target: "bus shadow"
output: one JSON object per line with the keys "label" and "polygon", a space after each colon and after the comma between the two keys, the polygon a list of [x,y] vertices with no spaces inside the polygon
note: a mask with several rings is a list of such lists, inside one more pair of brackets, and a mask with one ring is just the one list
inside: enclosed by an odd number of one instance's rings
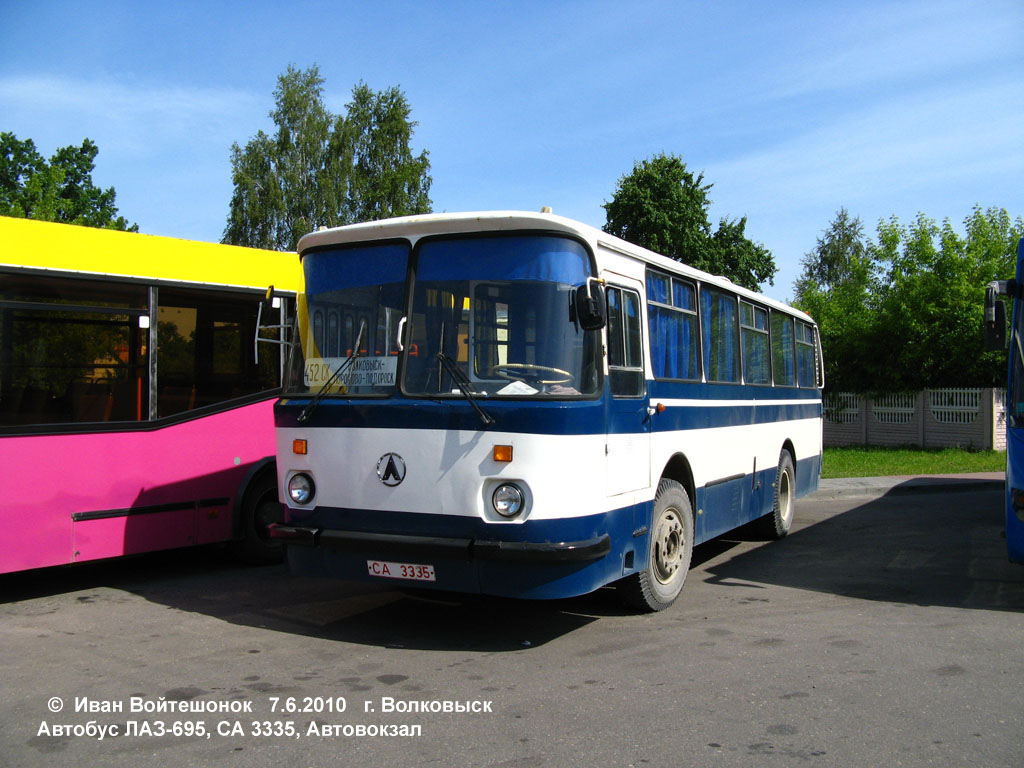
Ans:
{"label": "bus shadow", "polygon": [[101,601],[100,590],[119,590],[183,612],[210,616],[236,625],[376,647],[453,651],[508,652],[542,646],[604,617],[629,614],[610,588],[577,598],[552,601],[531,601],[431,592],[406,592],[371,584],[293,576],[284,564],[258,567],[239,565],[219,547],[162,552],[117,560],[38,570],[0,576],[0,604],[33,601],[51,605],[54,612],[70,598],[82,602]]}
{"label": "bus shadow", "polygon": [[[284,565],[244,568],[228,557],[221,547],[164,552],[116,560],[0,576],[0,604],[36,600],[35,610],[57,610],[71,600],[86,602],[104,599],[103,590],[119,590],[179,611],[209,616],[231,624],[380,648],[505,653],[543,646],[602,619],[631,616],[611,587],[572,600],[526,601],[430,592],[411,593],[377,585],[293,576]],[[796,529],[782,541],[765,544],[749,526],[696,548],[682,603],[707,600],[711,590],[730,589],[742,600],[744,589],[780,586],[864,600],[915,605],[1024,612],[1024,568],[1006,562],[1001,515],[1002,496],[999,491],[943,495],[891,495],[855,505],[808,500],[799,506]]]}
{"label": "bus shadow", "polygon": [[271,608],[261,612],[261,625],[273,626],[278,630],[349,643],[387,648],[451,651],[508,652],[542,646],[596,621],[609,610],[619,610],[614,597],[601,592],[575,599],[543,602],[507,599],[472,595],[414,594],[397,591],[369,591],[368,585],[334,582],[329,599]]}
{"label": "bus shadow", "polygon": [[[916,605],[1024,612],[1024,567],[1007,562],[1003,531],[1001,491],[937,494],[909,494],[898,491],[835,514],[825,514],[790,533],[785,539],[752,549],[742,544],[750,539],[740,532],[702,546],[704,583],[711,587],[765,584],[829,593],[842,597]],[[805,509],[814,504],[813,500],[801,505]]]}

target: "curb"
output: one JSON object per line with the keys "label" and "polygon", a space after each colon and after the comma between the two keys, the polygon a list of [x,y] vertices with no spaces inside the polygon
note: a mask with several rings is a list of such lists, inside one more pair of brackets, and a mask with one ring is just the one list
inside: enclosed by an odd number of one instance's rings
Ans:
{"label": "curb", "polygon": [[885,496],[1003,491],[1005,482],[1003,473],[978,473],[965,475],[915,476],[851,478],[820,480],[819,489],[807,497],[818,499],[859,498],[875,498]]}

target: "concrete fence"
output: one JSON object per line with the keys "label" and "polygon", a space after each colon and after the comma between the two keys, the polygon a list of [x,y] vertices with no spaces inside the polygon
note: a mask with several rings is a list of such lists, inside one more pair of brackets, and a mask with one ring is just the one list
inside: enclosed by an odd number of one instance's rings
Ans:
{"label": "concrete fence", "polygon": [[1006,418],[1004,389],[976,388],[972,389],[930,389],[916,393],[887,395],[871,398],[850,393],[831,393],[825,395],[824,408],[825,413],[824,438],[826,446],[866,445],[881,446],[909,445],[929,448],[954,447],[1005,450]]}

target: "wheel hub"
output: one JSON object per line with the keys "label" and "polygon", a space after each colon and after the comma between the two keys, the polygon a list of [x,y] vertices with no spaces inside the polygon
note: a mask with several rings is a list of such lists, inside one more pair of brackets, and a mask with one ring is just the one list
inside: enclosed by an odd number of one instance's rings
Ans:
{"label": "wheel hub", "polygon": [[679,570],[685,545],[685,532],[677,514],[674,510],[668,510],[659,521],[655,534],[654,549],[655,568],[657,577],[660,582],[666,583],[672,579]]}

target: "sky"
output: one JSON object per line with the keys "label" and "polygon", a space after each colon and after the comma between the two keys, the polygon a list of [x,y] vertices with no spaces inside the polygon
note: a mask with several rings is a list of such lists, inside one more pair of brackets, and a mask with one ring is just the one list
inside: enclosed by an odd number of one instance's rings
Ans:
{"label": "sky", "polygon": [[791,299],[800,264],[842,206],[873,235],[881,218],[950,220],[959,232],[974,206],[1005,208],[1014,219],[1024,213],[1024,5],[1018,0],[843,1],[729,0],[414,2],[289,2],[0,0],[0,129],[33,141],[44,156],[90,137],[99,147],[93,179],[98,186],[116,188],[118,211],[144,233],[217,242],[223,234],[232,191],[230,148],[272,129],[273,88],[286,67],[320,66],[328,109],[341,114],[360,80],[376,90],[397,86],[406,94],[416,123],[412,152],[429,151],[434,211],[552,210],[599,228],[619,180],[639,162],[659,153],[675,154],[711,185],[710,222],[747,217],[747,236],[771,250],[778,268],[774,284],[761,287],[771,298]]}

